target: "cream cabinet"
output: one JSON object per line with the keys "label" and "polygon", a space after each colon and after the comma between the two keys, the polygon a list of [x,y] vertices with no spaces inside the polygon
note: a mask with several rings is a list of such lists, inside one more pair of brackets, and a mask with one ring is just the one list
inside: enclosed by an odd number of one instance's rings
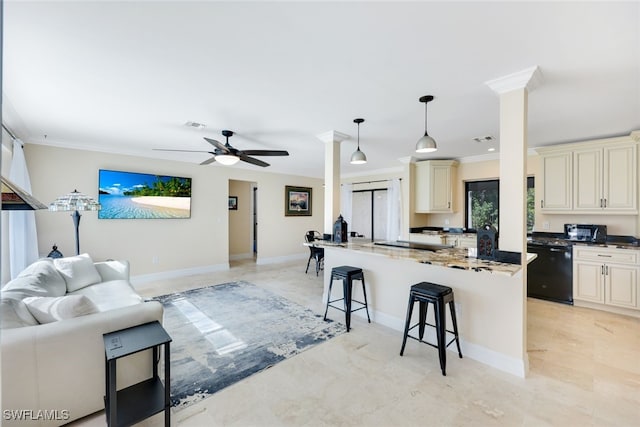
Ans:
{"label": "cream cabinet", "polygon": [[440,233],[434,232],[436,233],[409,233],[409,241],[418,243],[437,244],[443,244],[443,237]]}
{"label": "cream cabinet", "polygon": [[627,309],[640,310],[640,305],[638,289],[638,274],[640,270],[638,263],[638,251],[630,249],[613,249],[602,247],[591,247],[576,245],[574,249],[573,272],[573,283],[574,301],[583,301]]}
{"label": "cream cabinet", "polygon": [[458,248],[475,248],[477,245],[477,239],[475,235],[457,234],[450,234],[445,236],[445,244]]}
{"label": "cream cabinet", "polygon": [[638,143],[640,139],[640,131],[634,131],[628,136],[537,148],[540,158],[541,181],[539,178],[536,186],[540,191],[540,208],[543,213],[616,214],[638,214]]}
{"label": "cream cabinet", "polygon": [[414,186],[414,201],[416,213],[449,213],[454,212],[453,199],[453,192],[454,184],[457,174],[457,166],[458,162],[454,160],[429,160],[415,163]]}
{"label": "cream cabinet", "polygon": [[608,146],[601,148],[589,148],[573,151],[574,166],[573,192],[574,196],[574,210],[582,212],[605,213],[637,213],[637,145],[633,143],[627,143]]}
{"label": "cream cabinet", "polygon": [[541,166],[543,178],[542,185],[542,195],[540,205],[542,211],[553,212],[571,211],[573,206],[572,201],[572,151],[550,153],[541,156]]}

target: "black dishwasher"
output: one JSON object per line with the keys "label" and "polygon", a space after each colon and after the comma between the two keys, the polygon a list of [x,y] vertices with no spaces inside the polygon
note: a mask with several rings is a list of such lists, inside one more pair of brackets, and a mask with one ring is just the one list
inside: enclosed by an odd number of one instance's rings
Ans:
{"label": "black dishwasher", "polygon": [[537,254],[537,258],[527,265],[527,296],[561,303],[573,305],[572,278],[572,243],[562,240],[541,239],[528,241],[527,252]]}

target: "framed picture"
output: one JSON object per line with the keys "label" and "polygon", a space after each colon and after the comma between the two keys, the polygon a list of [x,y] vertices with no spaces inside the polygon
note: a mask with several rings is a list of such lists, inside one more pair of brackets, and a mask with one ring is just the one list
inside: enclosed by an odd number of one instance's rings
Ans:
{"label": "framed picture", "polygon": [[98,212],[98,219],[146,219],[169,218],[190,218],[191,206],[191,178],[121,171],[107,170],[100,169],[98,179],[99,186],[98,193],[98,200],[102,207]]}
{"label": "framed picture", "polygon": [[312,216],[312,188],[305,187],[285,186],[285,216]]}
{"label": "framed picture", "polygon": [[238,208],[238,200],[237,196],[229,196],[228,201],[228,209],[231,210],[237,210]]}

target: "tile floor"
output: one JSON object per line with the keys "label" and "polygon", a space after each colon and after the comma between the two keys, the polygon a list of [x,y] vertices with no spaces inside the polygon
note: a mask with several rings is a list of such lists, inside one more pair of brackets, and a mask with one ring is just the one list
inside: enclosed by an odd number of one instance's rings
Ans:
{"label": "tile floor", "polygon": [[[441,376],[436,349],[409,340],[404,358],[398,355],[401,339],[399,332],[355,318],[350,333],[344,334],[225,389],[198,404],[172,414],[172,424],[182,427],[218,426],[538,426],[640,426],[640,319],[531,299],[528,303],[528,340],[530,372],[526,379],[517,378],[467,358],[459,359],[449,352],[446,377]],[[323,312],[322,293],[322,278],[304,274],[304,262],[259,266],[247,261],[233,264],[229,271],[162,281],[138,288],[144,296],[165,294],[179,290],[241,279],[263,286],[319,313]],[[74,426],[102,426],[105,422],[104,415],[99,413],[73,423]],[[163,417],[158,415],[142,422],[140,426],[161,426]],[[330,316],[340,318],[341,312],[330,310]]]}

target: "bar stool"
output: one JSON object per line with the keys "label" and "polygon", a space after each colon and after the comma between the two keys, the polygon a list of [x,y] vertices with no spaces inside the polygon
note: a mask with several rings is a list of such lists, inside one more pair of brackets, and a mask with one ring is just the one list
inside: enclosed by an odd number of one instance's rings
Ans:
{"label": "bar stool", "polygon": [[[407,312],[403,341],[400,353],[402,357],[408,337],[436,348],[439,350],[439,355],[440,365],[443,376],[446,376],[446,348],[455,341],[457,346],[459,357],[463,358],[460,347],[456,316],[454,305],[454,296],[452,288],[428,282],[421,282],[411,287]],[[437,341],[437,345],[428,342],[423,340],[426,325],[434,327],[436,331]],[[419,322],[410,327],[411,318],[414,304],[417,300],[419,303]],[[426,322],[427,315],[428,303],[433,303],[435,310],[435,325]],[[449,304],[450,311],[453,327],[453,331],[446,329],[446,304]],[[418,326],[419,335],[418,338],[409,334],[410,330]],[[454,337],[450,342],[446,344],[446,332],[453,333]]]}
{"label": "bar stool", "polygon": [[[351,313],[362,309],[366,310],[368,322],[371,323],[369,315],[363,270],[352,266],[342,266],[332,268],[331,275],[327,297],[327,303],[324,318],[327,321],[327,316],[328,308],[331,307],[339,310],[345,312],[347,331],[348,333],[350,329]],[[364,298],[364,302],[358,301],[352,299],[352,292],[353,280],[361,280]],[[342,280],[343,284],[343,297],[335,300],[330,300],[331,295],[332,285],[334,280]],[[344,300],[344,309],[331,303]],[[352,301],[362,306],[352,310]]]}

